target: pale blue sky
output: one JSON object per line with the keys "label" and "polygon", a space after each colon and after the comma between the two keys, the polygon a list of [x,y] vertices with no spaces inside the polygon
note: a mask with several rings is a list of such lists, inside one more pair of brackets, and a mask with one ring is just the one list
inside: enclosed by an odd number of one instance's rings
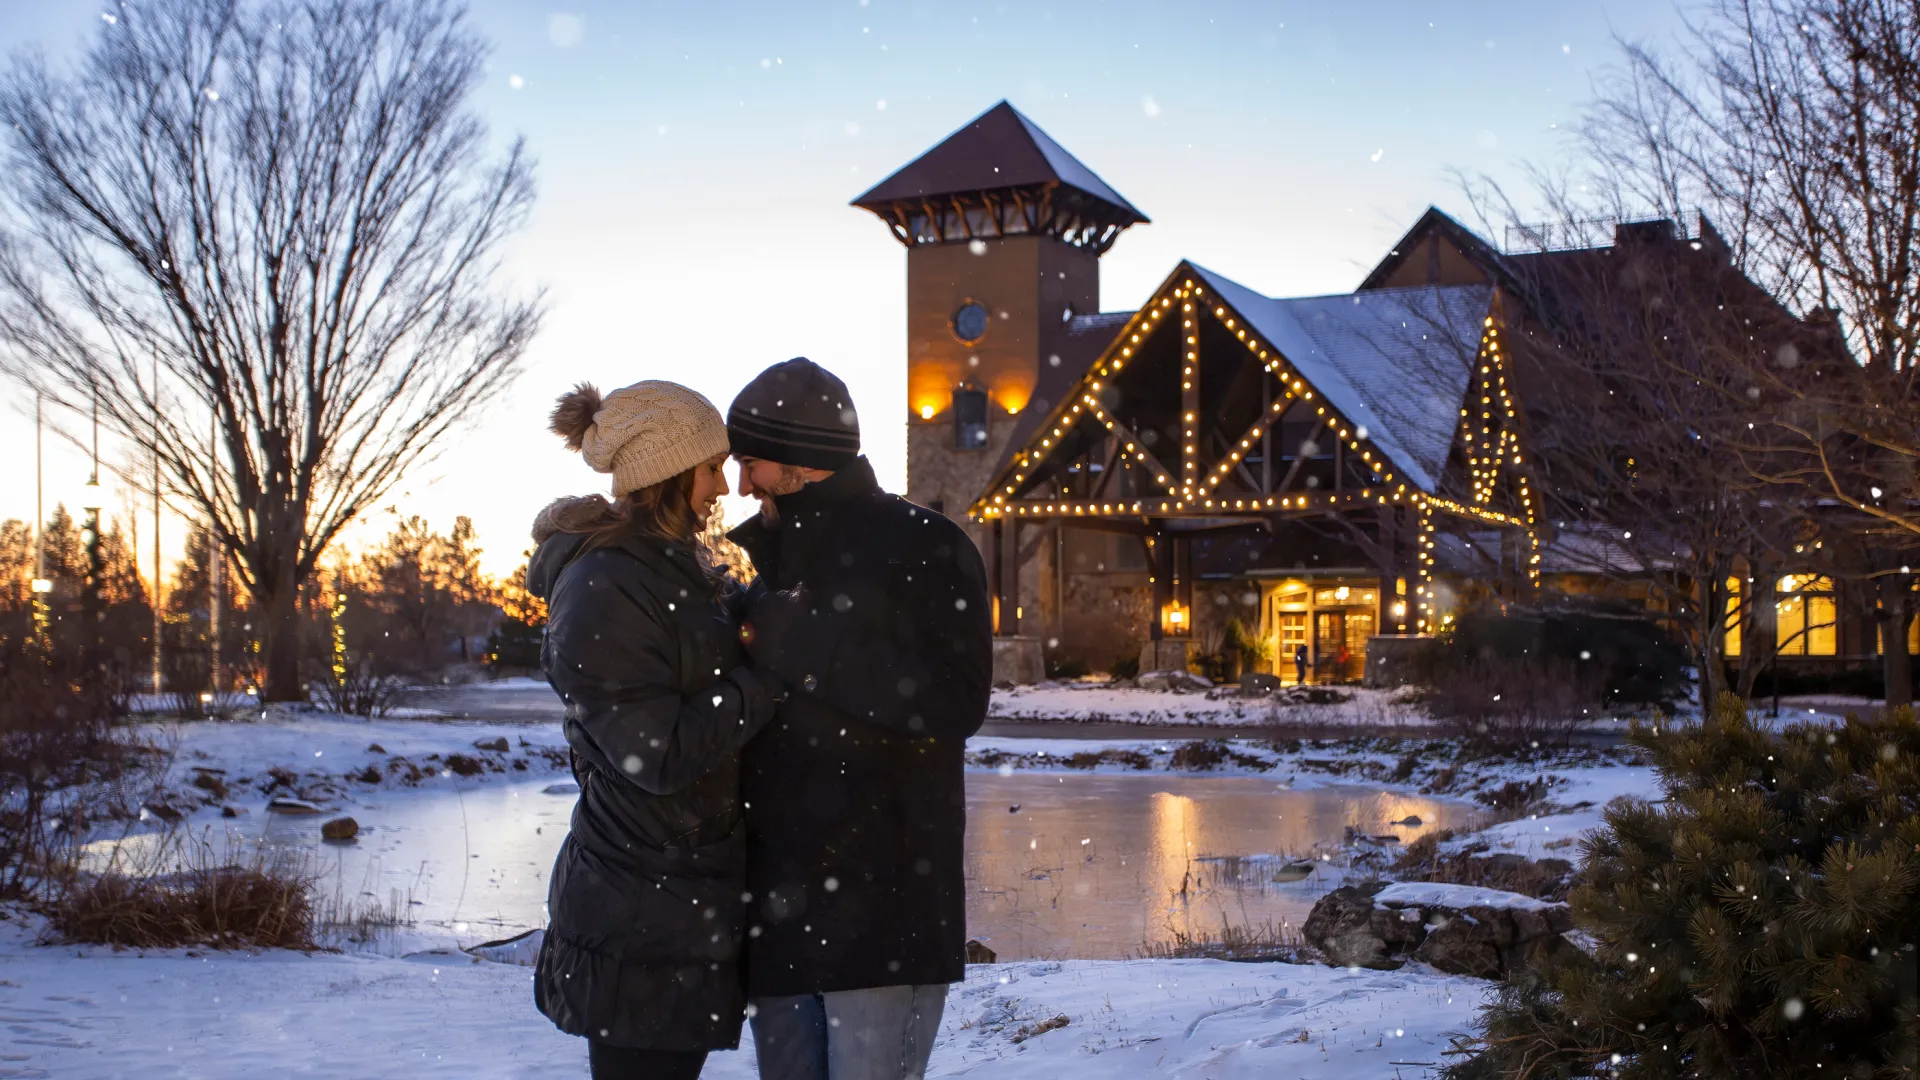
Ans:
{"label": "pale blue sky", "polygon": [[[540,203],[509,261],[513,276],[551,289],[551,314],[515,393],[408,482],[397,504],[445,527],[456,513],[473,515],[497,572],[516,562],[532,514],[552,496],[594,489],[597,479],[542,429],[551,396],[582,377],[608,388],[644,378],[675,378],[704,392],[721,407],[762,366],[803,353],[842,374],[855,394],[868,451],[889,487],[904,479],[904,252],[877,220],[846,202],[1002,97],[1013,103],[1154,220],[1127,233],[1103,259],[1102,308],[1131,309],[1183,257],[1276,296],[1348,291],[1428,204],[1463,210],[1449,169],[1484,171],[1514,181],[1520,160],[1553,161],[1615,34],[1664,41],[1679,27],[1671,0],[1442,3],[964,3],[839,0],[829,2],[536,4],[482,0],[472,16],[498,48],[478,104],[500,138],[523,133],[539,160]],[[37,43],[58,57],[103,27],[98,0],[0,0],[0,51]],[[27,466],[0,470],[0,517],[32,515],[31,408],[0,410],[0,459]],[[70,490],[85,474],[78,456],[49,453],[48,491]]]}

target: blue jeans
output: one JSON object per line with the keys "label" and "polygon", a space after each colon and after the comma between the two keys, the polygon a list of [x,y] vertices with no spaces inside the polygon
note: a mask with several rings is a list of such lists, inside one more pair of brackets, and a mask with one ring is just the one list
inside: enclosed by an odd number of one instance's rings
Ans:
{"label": "blue jeans", "polygon": [[754,999],[751,1024],[761,1080],[923,1080],[944,1008],[946,984],[927,984]]}

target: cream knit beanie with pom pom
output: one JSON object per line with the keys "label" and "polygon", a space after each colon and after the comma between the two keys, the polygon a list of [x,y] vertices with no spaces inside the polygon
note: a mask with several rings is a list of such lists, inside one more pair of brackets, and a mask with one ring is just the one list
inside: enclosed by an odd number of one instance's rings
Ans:
{"label": "cream knit beanie with pom pom", "polygon": [[671,478],[729,449],[727,429],[720,413],[704,396],[682,385],[651,379],[623,387],[603,396],[591,385],[583,383],[559,399],[551,417],[551,428],[596,471],[611,474],[613,497],[617,498]]}

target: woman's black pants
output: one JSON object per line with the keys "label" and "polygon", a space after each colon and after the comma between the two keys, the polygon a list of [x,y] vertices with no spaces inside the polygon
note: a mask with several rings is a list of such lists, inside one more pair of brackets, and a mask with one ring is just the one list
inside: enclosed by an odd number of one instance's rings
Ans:
{"label": "woman's black pants", "polygon": [[707,1051],[679,1051],[621,1048],[589,1040],[589,1059],[592,1080],[697,1080],[707,1056]]}

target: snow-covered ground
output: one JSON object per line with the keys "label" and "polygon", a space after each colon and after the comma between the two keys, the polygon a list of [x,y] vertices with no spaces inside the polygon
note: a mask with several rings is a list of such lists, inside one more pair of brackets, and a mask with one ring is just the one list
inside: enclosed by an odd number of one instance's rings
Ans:
{"label": "snow-covered ground", "polygon": [[1232,688],[1198,691],[1158,690],[1112,686],[1097,682],[1073,682],[995,689],[992,694],[989,717],[996,719],[1219,726],[1373,727],[1378,728],[1421,727],[1433,722],[1424,713],[1405,702],[1397,692],[1356,688],[1341,691],[1349,700],[1325,704],[1291,703],[1275,699],[1242,697]]}
{"label": "snow-covered ground", "polygon": [[558,724],[540,725],[396,718],[373,720],[314,711],[275,713],[264,719],[164,721],[143,725],[138,736],[163,757],[158,789],[145,798],[149,806],[190,813],[197,809],[230,806],[243,811],[275,795],[321,801],[356,792],[481,782],[491,775],[534,776],[567,772],[566,744]]}
{"label": "snow-covered ground", "polygon": [[325,776],[403,758],[418,762],[454,754],[475,756],[487,753],[476,744],[505,742],[508,750],[498,752],[508,764],[516,757],[545,760],[548,751],[564,752],[566,744],[559,725],[531,725],[393,717],[372,720],[317,711],[281,714],[267,720],[193,721],[149,725],[143,732],[161,746],[176,746],[175,775],[195,769],[221,768],[233,776],[259,774],[274,766]]}
{"label": "snow-covered ground", "polygon": [[[0,1048],[0,1076],[11,1078],[251,1080],[262,1076],[502,1078],[586,1076],[583,1042],[560,1034],[533,1008],[529,971],[448,951],[403,956],[167,951],[148,953],[31,945],[32,929],[17,919],[0,925],[0,1012],[10,1036]],[[1225,1079],[1258,1077],[1407,1078],[1430,1076],[1452,1032],[1463,1031],[1494,984],[1412,968],[1396,972],[1350,971],[1328,967],[1174,960],[1037,962],[976,966],[951,990],[930,1076],[1058,1080],[1123,1076]],[[752,1049],[713,1055],[704,1076],[717,1080],[755,1076]],[[1067,1023],[1032,1034],[1059,1016]]]}
{"label": "snow-covered ground", "polygon": [[1601,814],[1608,803],[1617,798],[1658,799],[1661,793],[1653,770],[1646,766],[1616,763],[1602,768],[1554,770],[1555,778],[1563,782],[1552,787],[1549,799],[1554,806],[1569,808],[1548,814],[1532,814],[1492,826],[1471,835],[1472,840],[1488,844],[1495,852],[1509,852],[1535,859],[1552,856],[1578,862],[1578,836],[1601,825]]}
{"label": "snow-covered ground", "polygon": [[[456,948],[475,939],[467,926],[427,920],[363,952],[309,954],[171,950],[146,954],[36,943],[38,925],[17,912],[0,926],[0,1018],[10,1037],[0,1048],[0,1077],[456,1077],[585,1076],[583,1046],[557,1033],[533,1008],[526,968],[477,960]],[[952,990],[932,1075],[1075,1079],[1098,1076],[1406,1078],[1431,1075],[1452,1032],[1464,1031],[1493,984],[1412,967],[1393,972],[1193,960],[1068,961],[980,965]],[[167,782],[194,819],[217,818],[222,804],[260,814],[271,791],[342,804],[440,798],[434,791],[511,794],[500,780],[568,780],[559,725],[358,718],[295,712],[263,720],[149,725],[144,733],[168,752]],[[1586,749],[1506,764],[1460,762],[1448,744],[1355,736],[1337,741],[1200,743],[1187,741],[976,738],[968,744],[970,768],[1008,774],[1133,773],[1262,777],[1281,790],[1364,784],[1384,791],[1458,796],[1550,776],[1550,806],[1578,808],[1504,822],[1449,842],[1485,841],[1493,850],[1576,858],[1567,848],[1614,796],[1655,796],[1652,772],[1618,751]],[[754,1076],[751,1050],[715,1055],[706,1076]],[[228,794],[216,800],[202,777],[219,776]]]}

